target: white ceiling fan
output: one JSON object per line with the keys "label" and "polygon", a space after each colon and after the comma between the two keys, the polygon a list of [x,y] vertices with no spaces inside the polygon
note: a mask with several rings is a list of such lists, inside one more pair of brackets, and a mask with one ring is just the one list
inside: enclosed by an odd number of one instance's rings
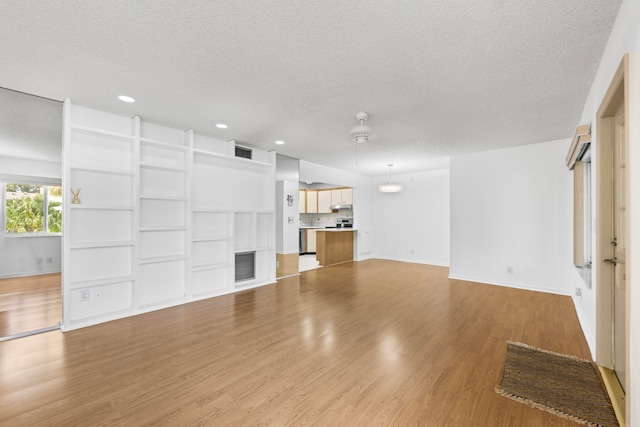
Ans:
{"label": "white ceiling fan", "polygon": [[366,144],[373,132],[372,128],[364,123],[369,118],[369,114],[366,112],[360,112],[355,115],[356,120],[357,120],[361,123],[353,127],[350,132],[352,139],[355,143],[356,149],[356,153],[355,164],[358,165],[358,145]]}

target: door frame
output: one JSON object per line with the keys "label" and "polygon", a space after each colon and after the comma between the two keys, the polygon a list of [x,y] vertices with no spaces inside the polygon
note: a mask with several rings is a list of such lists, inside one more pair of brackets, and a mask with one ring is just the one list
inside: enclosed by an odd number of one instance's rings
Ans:
{"label": "door frame", "polygon": [[[613,237],[613,196],[612,191],[613,167],[613,141],[615,128],[614,117],[619,107],[623,105],[626,121],[624,140],[627,150],[627,167],[632,164],[629,146],[629,132],[632,122],[629,110],[630,105],[629,78],[630,56],[625,55],[617,69],[596,114],[596,171],[596,231],[594,264],[596,288],[596,363],[612,370],[614,364],[613,359],[613,286],[613,273],[614,265],[606,263],[602,260],[612,257],[611,244]],[[630,389],[630,290],[632,281],[630,272],[631,260],[628,256],[625,268],[627,283],[625,291],[625,371],[625,382]],[[628,225],[626,236],[628,255],[632,243],[629,230],[631,226],[631,209],[627,209]],[[629,186],[627,182],[627,195],[628,207],[630,203]],[[631,180],[631,168],[628,169],[627,181]],[[627,420],[629,415],[629,405],[627,405]]]}

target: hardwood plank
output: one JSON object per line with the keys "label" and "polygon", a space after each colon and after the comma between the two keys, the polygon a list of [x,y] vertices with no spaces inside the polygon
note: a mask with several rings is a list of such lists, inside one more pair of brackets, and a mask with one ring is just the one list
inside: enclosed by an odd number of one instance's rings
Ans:
{"label": "hardwood plank", "polygon": [[7,336],[57,325],[62,318],[61,285],[61,273],[52,273],[41,275],[0,279],[0,337]]}
{"label": "hardwood plank", "polygon": [[575,426],[570,422],[495,394],[508,339],[587,359],[591,358],[569,297],[532,292],[448,279],[447,268],[380,260],[344,263],[309,271],[271,285],[68,332],[53,332],[0,343],[0,425],[25,426],[76,425],[144,426],[169,425],[207,425],[428,426]]}

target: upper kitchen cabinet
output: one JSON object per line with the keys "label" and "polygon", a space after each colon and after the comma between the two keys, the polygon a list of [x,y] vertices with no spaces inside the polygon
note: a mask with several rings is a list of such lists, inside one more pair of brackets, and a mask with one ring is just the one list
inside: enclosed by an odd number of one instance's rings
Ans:
{"label": "upper kitchen cabinet", "polygon": [[318,199],[318,191],[314,190],[306,190],[306,213],[317,213],[319,212]]}
{"label": "upper kitchen cabinet", "polygon": [[331,190],[331,204],[334,205],[353,205],[353,190],[350,188],[344,188],[340,189]]}
{"label": "upper kitchen cabinet", "polygon": [[332,213],[330,207],[332,203],[332,190],[322,190],[317,192],[318,194],[318,213]]}
{"label": "upper kitchen cabinet", "polygon": [[306,191],[303,190],[299,190],[299,213],[305,213],[307,212],[306,201]]}
{"label": "upper kitchen cabinet", "polygon": [[330,189],[318,191],[318,213],[330,213],[334,212],[331,208],[331,206],[338,205],[352,205],[353,201],[353,194],[351,188],[344,188],[340,189]]}

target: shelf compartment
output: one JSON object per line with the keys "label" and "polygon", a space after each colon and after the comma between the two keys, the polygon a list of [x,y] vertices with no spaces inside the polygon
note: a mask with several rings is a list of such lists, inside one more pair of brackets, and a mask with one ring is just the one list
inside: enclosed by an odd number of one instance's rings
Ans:
{"label": "shelf compartment", "polygon": [[72,249],[81,245],[94,245],[99,244],[112,245],[117,242],[129,242],[134,240],[132,233],[133,215],[131,210],[104,210],[82,209],[71,209],[70,216],[72,226],[68,232]]}
{"label": "shelf compartment", "polygon": [[203,211],[199,210],[192,213],[192,229],[193,241],[208,240],[219,240],[229,238],[231,237],[230,223],[231,213],[227,212]]}
{"label": "shelf compartment", "polygon": [[237,251],[244,251],[253,249],[255,241],[254,230],[255,221],[254,220],[254,213],[250,212],[236,212],[234,220],[234,244]]}
{"label": "shelf compartment", "polygon": [[69,154],[69,164],[75,167],[81,168],[114,170],[119,171],[132,171],[132,141],[126,140],[93,134],[78,133],[72,133]]}
{"label": "shelf compartment", "polygon": [[[70,290],[70,320],[73,321],[99,316],[110,313],[128,310],[133,308],[133,302],[132,298],[133,292],[133,281],[129,278],[122,278],[123,280],[86,287],[82,287]],[[82,299],[86,297],[88,293],[88,299]]]}
{"label": "shelf compartment", "polygon": [[224,266],[213,268],[205,268],[192,272],[191,279],[191,288],[192,294],[196,296],[211,293],[223,291],[229,288],[229,275],[231,270],[230,266],[225,264]]}
{"label": "shelf compartment", "polygon": [[154,230],[141,233],[139,239],[139,253],[140,261],[162,257],[184,256],[185,252],[185,242],[186,230]]}
{"label": "shelf compartment", "polygon": [[185,227],[185,207],[186,201],[174,200],[159,200],[155,199],[140,199],[140,230],[158,228],[160,227],[175,228]]}
{"label": "shelf compartment", "polygon": [[229,254],[229,242],[225,240],[221,240],[219,241],[214,241],[196,242],[192,243],[191,259],[194,265],[213,264],[228,262]]}
{"label": "shelf compartment", "polygon": [[171,198],[186,198],[185,189],[186,175],[184,171],[169,171],[165,169],[151,168],[141,168],[140,173],[140,193],[148,197],[153,196],[164,199]]}
{"label": "shelf compartment", "polygon": [[69,279],[71,283],[86,282],[114,277],[127,277],[133,275],[132,255],[133,257],[133,246],[112,246],[108,247],[96,247],[77,249],[70,251],[69,270]]}
{"label": "shelf compartment", "polygon": [[70,172],[70,187],[74,189],[81,188],[80,197],[81,204],[70,206],[107,206],[115,208],[131,207],[133,205],[132,194],[133,175],[129,174],[114,174],[102,171],[72,168]]}
{"label": "shelf compartment", "polygon": [[149,142],[174,147],[185,147],[185,132],[181,130],[160,125],[141,120],[140,123],[140,135],[141,141]]}
{"label": "shelf compartment", "polygon": [[186,166],[187,155],[188,153],[184,147],[161,146],[156,144],[148,145],[141,141],[140,152],[140,166],[145,167],[169,168],[171,170],[187,170]]}
{"label": "shelf compartment", "polygon": [[139,266],[139,301],[142,306],[156,304],[185,297],[185,270],[186,260],[175,260],[171,261],[143,264]]}

